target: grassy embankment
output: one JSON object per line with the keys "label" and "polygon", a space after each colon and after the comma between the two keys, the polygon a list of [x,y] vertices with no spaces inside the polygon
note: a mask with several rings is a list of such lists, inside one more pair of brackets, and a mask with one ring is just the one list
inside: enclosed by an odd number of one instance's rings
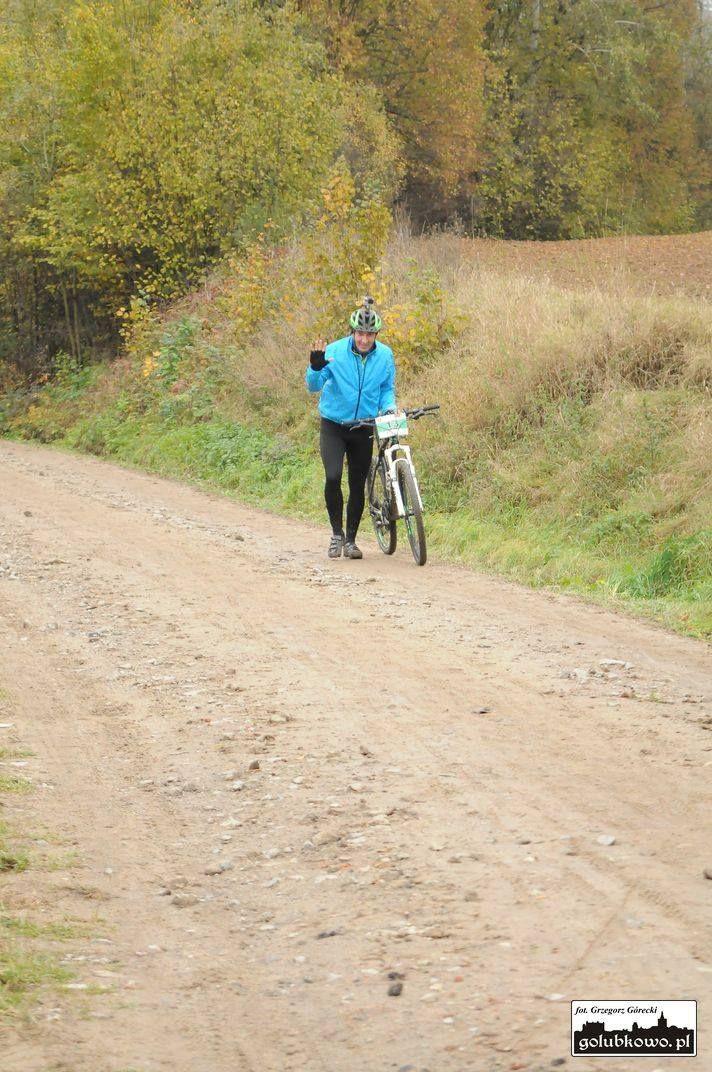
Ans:
{"label": "grassy embankment", "polygon": [[[550,280],[538,246],[536,271],[477,257],[477,245],[445,237],[416,240],[396,237],[388,248],[381,271],[362,282],[382,299],[387,325],[384,336],[397,353],[401,404],[440,401],[443,415],[414,429],[412,440],[427,504],[431,551],[506,575],[533,586],[552,586],[652,616],[679,631],[701,636],[712,635],[712,303],[681,289],[667,293],[610,265],[598,279],[594,261],[581,278]],[[110,367],[67,369],[34,397],[7,394],[0,420],[5,433],[88,451],[158,472],[198,481],[296,516],[323,520],[314,399],[307,395],[302,381],[311,331],[336,328],[332,310],[349,299],[324,283],[331,321],[309,316],[321,301],[319,273],[302,274],[305,252],[299,245],[270,257],[259,243],[245,260],[215,276],[203,290],[176,305],[161,320],[133,308],[125,357]],[[338,245],[314,260],[325,271],[339,261]]]}

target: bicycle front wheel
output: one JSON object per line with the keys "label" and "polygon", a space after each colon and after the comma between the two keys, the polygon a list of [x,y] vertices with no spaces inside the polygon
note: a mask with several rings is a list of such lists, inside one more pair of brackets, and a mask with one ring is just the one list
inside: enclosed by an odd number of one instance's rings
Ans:
{"label": "bicycle front wheel", "polygon": [[397,470],[398,482],[403,502],[405,512],[404,519],[410,547],[416,564],[421,566],[426,563],[427,557],[425,533],[420,503],[412,471],[408,464],[400,464]]}
{"label": "bicycle front wheel", "polygon": [[367,484],[370,514],[376,536],[380,548],[386,555],[391,555],[396,551],[397,537],[396,521],[392,519],[391,497],[383,461],[372,460]]}

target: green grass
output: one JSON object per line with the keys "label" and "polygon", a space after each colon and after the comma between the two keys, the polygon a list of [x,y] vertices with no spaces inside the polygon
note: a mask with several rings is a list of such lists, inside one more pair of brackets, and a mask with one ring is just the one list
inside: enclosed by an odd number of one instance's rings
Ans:
{"label": "green grass", "polygon": [[14,775],[0,775],[0,793],[24,793],[29,792],[32,788],[32,783],[25,779]]}
{"label": "green grass", "polygon": [[[0,1022],[28,1005],[43,988],[67,982],[72,978],[72,973],[59,965],[51,953],[33,948],[33,942],[66,941],[80,937],[87,933],[85,925],[66,921],[58,922],[37,923],[29,919],[9,914],[4,906],[0,903]],[[27,857],[22,852],[8,853],[5,837],[7,830],[4,826],[0,831],[0,861],[12,861],[16,866],[6,866],[3,870],[16,872],[24,870],[28,865]]]}
{"label": "green grass", "polygon": [[[44,991],[67,982],[73,977],[71,972],[60,965],[51,951],[43,947],[48,943],[69,941],[84,937],[91,933],[91,924],[72,920],[46,921],[39,922],[25,914],[19,915],[11,911],[8,905],[0,903],[0,1029],[3,1021],[25,1012]],[[9,898],[16,888],[19,892],[24,888],[22,874],[42,862],[31,858],[21,843],[23,839],[10,830],[5,822],[0,821],[0,881]],[[30,783],[13,776],[1,776],[0,781],[0,792],[24,792],[31,788]],[[20,749],[4,749],[5,755],[26,754]],[[42,865],[61,867],[67,864],[59,859]]]}
{"label": "green grass", "polygon": [[47,939],[55,941],[67,941],[87,936],[90,932],[88,927],[84,923],[64,922],[53,922],[42,924],[23,918],[7,915],[0,915],[0,928],[11,935],[22,938],[37,939]]}
{"label": "green grass", "polygon": [[0,1017],[15,1012],[42,988],[48,985],[59,985],[72,979],[72,973],[59,965],[50,955],[28,952],[15,943],[0,946]]}
{"label": "green grass", "polygon": [[29,865],[29,856],[23,851],[11,851],[5,848],[0,848],[0,873],[13,871],[18,872],[26,870]]}
{"label": "green grass", "polygon": [[29,858],[24,849],[16,848],[10,837],[9,830],[6,824],[0,821],[0,874],[10,872],[20,872],[26,870],[29,864]]}
{"label": "green grass", "polygon": [[[448,558],[504,575],[534,588],[543,587],[572,592],[591,600],[658,620],[676,631],[703,638],[712,636],[712,583],[705,555],[687,558],[688,573],[669,564],[677,561],[679,543],[673,539],[662,551],[646,551],[634,540],[617,543],[614,553],[596,550],[563,526],[549,525],[524,517],[510,521],[486,519],[462,510],[449,514],[432,513],[427,519],[430,545]],[[691,538],[696,548],[709,542],[710,533]]]}
{"label": "green grass", "polygon": [[30,750],[0,747],[0,761],[6,761],[22,759],[31,757],[33,754]]}
{"label": "green grass", "polygon": [[51,872],[63,870],[70,870],[80,865],[80,854],[72,850],[70,850],[56,856],[45,856],[41,858],[37,858],[35,865],[37,869],[46,872]]}

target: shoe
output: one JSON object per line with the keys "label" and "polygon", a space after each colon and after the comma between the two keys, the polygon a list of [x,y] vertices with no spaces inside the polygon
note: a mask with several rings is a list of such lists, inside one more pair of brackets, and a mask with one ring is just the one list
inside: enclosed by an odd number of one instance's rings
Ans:
{"label": "shoe", "polygon": [[361,551],[353,540],[346,540],[344,544],[344,550],[343,548],[344,557],[352,559],[362,559],[363,555]]}
{"label": "shoe", "polygon": [[342,535],[334,534],[331,538],[328,550],[328,558],[337,558],[341,556],[344,545],[344,538]]}

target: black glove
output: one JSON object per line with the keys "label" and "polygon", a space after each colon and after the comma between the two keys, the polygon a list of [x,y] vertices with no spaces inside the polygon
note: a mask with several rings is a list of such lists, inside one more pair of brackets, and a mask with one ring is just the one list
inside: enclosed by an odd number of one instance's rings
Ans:
{"label": "black glove", "polygon": [[326,365],[325,354],[325,350],[312,350],[310,354],[310,366],[313,370],[318,371],[322,370]]}

